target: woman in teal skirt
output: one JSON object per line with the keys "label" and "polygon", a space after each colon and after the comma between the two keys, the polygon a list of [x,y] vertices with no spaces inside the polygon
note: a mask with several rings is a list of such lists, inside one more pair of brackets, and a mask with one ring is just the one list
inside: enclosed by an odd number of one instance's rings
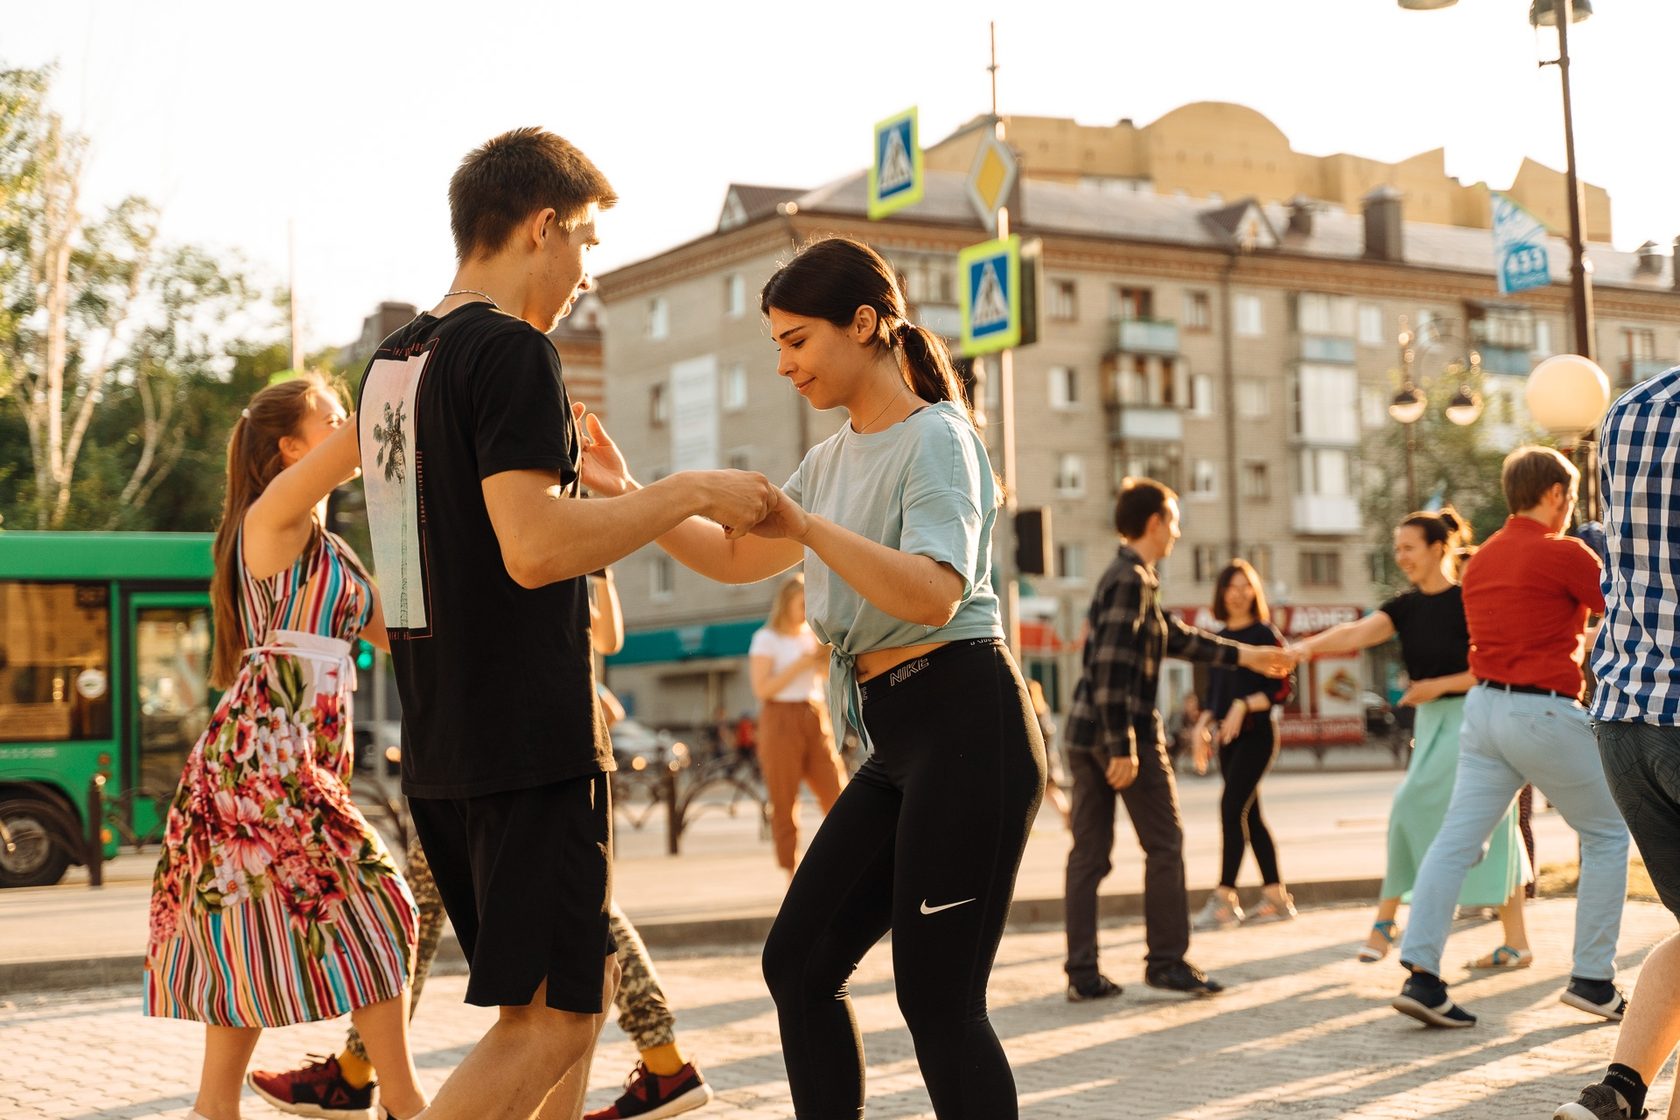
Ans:
{"label": "woman in teal skirt", "polygon": [[[1388,859],[1376,919],[1358,958],[1368,963],[1382,959],[1398,940],[1397,909],[1411,890],[1419,867],[1444,818],[1452,793],[1459,756],[1459,735],[1465,694],[1476,682],[1468,670],[1469,637],[1459,587],[1454,578],[1461,548],[1468,543],[1469,529],[1449,507],[1438,513],[1412,513],[1394,530],[1395,560],[1413,587],[1365,617],[1306,638],[1292,647],[1301,656],[1358,651],[1398,636],[1410,684],[1399,703],[1415,706],[1414,748],[1408,771],[1395,793],[1388,830]],[[1498,907],[1504,929],[1504,942],[1470,968],[1520,968],[1532,963],[1523,917],[1524,887],[1534,876],[1521,834],[1515,801],[1494,832],[1484,856],[1468,875],[1458,901],[1462,907]]]}

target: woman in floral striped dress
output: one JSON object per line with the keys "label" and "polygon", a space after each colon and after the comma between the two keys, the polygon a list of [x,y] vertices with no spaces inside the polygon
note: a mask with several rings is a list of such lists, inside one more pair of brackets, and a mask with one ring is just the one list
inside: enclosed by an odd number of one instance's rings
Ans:
{"label": "woman in floral striped dress", "polygon": [[[352,1014],[380,1077],[382,1110],[404,1119],[424,1108],[407,1046],[407,989],[416,931],[415,903],[379,838],[350,800],[352,644],[358,636],[382,644],[385,632],[369,577],[346,544],[322,528],[322,504],[332,489],[355,474],[358,455],[355,431],[332,390],[316,378],[297,378],[259,391],[236,423],[229,443],[227,496],[216,542],[214,684],[227,690],[189,758],[172,805],[151,901],[145,994],[146,1014],[200,1020],[207,1025],[205,1060],[192,1120],[238,1120],[241,1079],[262,1028]],[[347,1102],[313,1101],[321,1117],[364,1115]]]}

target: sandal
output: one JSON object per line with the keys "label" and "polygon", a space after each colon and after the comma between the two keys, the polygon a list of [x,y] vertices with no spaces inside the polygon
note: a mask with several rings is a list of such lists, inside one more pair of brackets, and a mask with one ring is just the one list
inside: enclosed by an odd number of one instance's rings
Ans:
{"label": "sandal", "polygon": [[1468,962],[1466,967],[1473,971],[1519,970],[1529,967],[1533,962],[1533,952],[1528,950],[1519,950],[1507,945],[1501,945],[1484,957]]}
{"label": "sandal", "polygon": [[1399,931],[1397,922],[1389,920],[1373,923],[1372,931],[1382,936],[1384,943],[1380,948],[1367,945],[1359,949],[1357,959],[1363,963],[1374,963],[1384,959],[1390,948],[1399,942]]}

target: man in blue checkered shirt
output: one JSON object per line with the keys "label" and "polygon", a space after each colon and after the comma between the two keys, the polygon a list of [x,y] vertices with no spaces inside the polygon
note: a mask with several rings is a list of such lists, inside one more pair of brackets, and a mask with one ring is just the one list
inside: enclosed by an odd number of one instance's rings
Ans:
{"label": "man in blue checkered shirt", "polygon": [[[1592,667],[1598,682],[1592,709],[1599,748],[1609,784],[1663,904],[1680,917],[1680,662],[1680,472],[1680,370],[1679,366],[1635,387],[1611,405],[1601,428],[1605,544],[1603,582],[1606,612],[1594,649]],[[1612,1120],[1644,1116],[1647,1089],[1680,1039],[1680,940],[1670,937],[1647,957],[1624,1018],[1612,1062],[1605,1078],[1556,1111],[1556,1120]],[[1680,1101],[1677,1091],[1670,1113]]]}

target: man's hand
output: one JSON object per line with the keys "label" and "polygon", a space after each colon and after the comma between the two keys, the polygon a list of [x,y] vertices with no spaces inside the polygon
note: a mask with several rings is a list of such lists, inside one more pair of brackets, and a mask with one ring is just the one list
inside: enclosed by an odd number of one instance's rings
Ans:
{"label": "man's hand", "polygon": [[1294,667],[1294,659],[1288,651],[1279,647],[1242,645],[1240,649],[1238,663],[1243,667],[1273,678],[1287,677]]}
{"label": "man's hand", "polygon": [[1199,721],[1192,734],[1192,757],[1194,772],[1198,775],[1206,775],[1212,753],[1212,729],[1210,721]]}
{"label": "man's hand", "polygon": [[1105,770],[1105,779],[1113,789],[1122,790],[1128,787],[1136,780],[1139,768],[1138,759],[1130,756],[1121,756],[1108,759]]}
{"label": "man's hand", "polygon": [[1437,698],[1440,694],[1440,689],[1434,679],[1426,679],[1412,682],[1397,702],[1401,706],[1417,706]]}
{"label": "man's hand", "polygon": [[572,409],[582,443],[581,472],[583,485],[593,493],[603,497],[621,496],[634,486],[627,464],[620,450],[608,435],[597,415],[587,412],[583,403],[573,403]]}
{"label": "man's hand", "polygon": [[755,535],[773,539],[782,538],[800,541],[810,530],[810,515],[777,487],[771,486],[770,508],[760,520],[747,527]]}
{"label": "man's hand", "polygon": [[761,473],[735,470],[693,472],[696,481],[700,483],[703,501],[699,514],[724,527],[726,535],[732,539],[739,538],[763,521],[775,502],[779,492]]}

